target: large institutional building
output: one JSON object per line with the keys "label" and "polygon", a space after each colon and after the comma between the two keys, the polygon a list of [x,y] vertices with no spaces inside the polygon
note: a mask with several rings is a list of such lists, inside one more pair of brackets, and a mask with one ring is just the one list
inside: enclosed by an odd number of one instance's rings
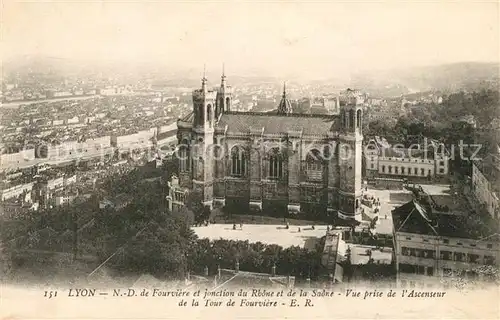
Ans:
{"label": "large institutional building", "polygon": [[203,76],[201,88],[193,91],[193,112],[178,121],[178,150],[177,155],[179,160],[178,193],[189,190],[199,193],[208,207],[226,207],[234,212],[259,211],[265,214],[282,216],[287,213],[319,218],[327,215],[348,219],[361,219],[360,205],[362,189],[362,130],[363,112],[355,94],[349,95],[350,90],[340,98],[340,115],[294,114],[285,89],[277,110],[265,113],[231,111],[232,91],[223,73],[220,87],[212,90],[207,87],[207,79]]}
{"label": "large institutional building", "polygon": [[433,140],[428,140],[423,146],[417,145],[410,148],[406,148],[402,147],[398,148],[390,145],[385,138],[378,136],[368,140],[364,149],[365,172],[366,178],[382,177],[391,178],[431,178],[449,175],[449,157],[448,152],[443,145]]}

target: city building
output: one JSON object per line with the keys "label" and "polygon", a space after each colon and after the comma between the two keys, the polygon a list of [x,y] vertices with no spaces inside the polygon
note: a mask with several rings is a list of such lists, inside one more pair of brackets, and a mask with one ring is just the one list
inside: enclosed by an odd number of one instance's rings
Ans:
{"label": "city building", "polygon": [[465,123],[469,125],[473,128],[476,128],[477,124],[477,122],[474,116],[472,115],[463,115],[459,120],[460,122]]}
{"label": "city building", "polygon": [[408,148],[401,146],[393,146],[389,144],[385,138],[375,137],[368,141],[364,148],[364,152],[365,174],[367,178],[384,177],[419,178],[430,178],[447,175],[449,171],[449,156],[444,146],[430,139],[423,147],[419,145],[414,147]]}
{"label": "city building", "polygon": [[418,191],[415,199],[397,208],[392,211],[394,252],[393,258],[395,263],[398,275],[398,283],[403,286],[408,285],[412,286],[433,285],[439,284],[442,277],[461,276],[472,278],[480,277],[480,273],[476,271],[483,266],[498,266],[500,260],[498,225],[492,224],[489,216],[470,215],[454,212],[438,206],[430,195]]}
{"label": "city building", "polygon": [[340,105],[348,101],[349,103],[353,103],[357,105],[363,105],[368,102],[368,95],[356,89],[347,88],[346,90],[340,91],[339,95]]}
{"label": "city building", "polygon": [[176,177],[178,176],[173,175],[168,183],[169,189],[169,194],[167,198],[168,207],[171,212],[180,208],[181,207],[183,207],[186,200],[187,194],[187,190],[180,188],[179,181],[180,180]]}
{"label": "city building", "polygon": [[340,229],[327,230],[321,261],[322,266],[328,271],[329,280],[335,283],[343,282],[343,268],[341,264],[345,257],[346,253],[346,244],[343,239],[342,235],[345,230],[340,228]]}
{"label": "city building", "polygon": [[500,172],[500,150],[498,150],[496,154],[490,154],[485,159],[472,162],[472,189],[475,199],[479,204],[483,205],[487,212],[493,217],[498,220],[500,219]]}
{"label": "city building", "polygon": [[34,185],[33,181],[28,183],[20,184],[12,186],[3,187],[0,191],[0,196],[1,194],[0,200],[3,201],[13,198],[16,198],[22,195],[27,194],[31,194]]}
{"label": "city building", "polygon": [[280,215],[284,213],[301,214],[311,217],[323,217],[327,214],[345,219],[361,219],[362,176],[361,171],[362,149],[362,130],[363,112],[354,91],[347,91],[341,102],[340,116],[294,114],[285,89],[276,111],[264,113],[254,112],[232,112],[232,90],[226,83],[226,78],[223,73],[220,87],[210,91],[207,86],[207,79],[203,76],[201,89],[193,90],[193,112],[178,121],[178,136],[179,182],[180,188],[192,189],[201,194],[205,205],[210,207],[223,206],[239,212],[254,211]]}
{"label": "city building", "polygon": [[33,165],[35,157],[35,149],[33,148],[31,149],[21,150],[20,152],[12,153],[6,153],[0,155],[0,171],[16,171],[24,167],[28,166]]}
{"label": "city building", "polygon": [[105,198],[100,201],[99,202],[99,209],[106,209],[119,210],[124,208],[131,203],[132,199],[131,199],[130,195],[123,193],[110,198]]}
{"label": "city building", "polygon": [[323,97],[318,97],[302,98],[297,101],[297,109],[302,113],[320,114],[339,115],[340,113],[340,105],[338,96],[321,96]]}

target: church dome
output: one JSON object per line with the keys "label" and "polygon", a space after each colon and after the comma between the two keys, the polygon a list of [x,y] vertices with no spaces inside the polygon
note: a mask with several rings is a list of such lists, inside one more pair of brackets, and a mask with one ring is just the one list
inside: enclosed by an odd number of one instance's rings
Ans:
{"label": "church dome", "polygon": [[292,105],[288,98],[287,100],[286,93],[286,87],[284,83],[283,93],[282,98],[278,106],[278,111],[277,109],[278,114],[288,114],[292,113]]}

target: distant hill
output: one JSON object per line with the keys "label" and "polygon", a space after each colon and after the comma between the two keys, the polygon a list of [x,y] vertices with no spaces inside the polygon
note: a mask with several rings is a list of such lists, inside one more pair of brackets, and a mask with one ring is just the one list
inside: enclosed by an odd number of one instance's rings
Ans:
{"label": "distant hill", "polygon": [[357,74],[352,77],[351,84],[354,87],[360,88],[376,95],[391,96],[405,94],[417,91],[436,91],[453,92],[461,90],[475,90],[484,88],[497,89],[499,84],[499,71],[500,65],[495,63],[463,62],[465,63],[459,63],[391,70]]}
{"label": "distant hill", "polygon": [[462,89],[472,90],[478,88],[494,86],[498,85],[499,75],[499,63],[472,63],[458,63],[435,66],[417,68],[411,69],[401,73],[400,78],[403,84],[411,88],[417,88],[421,90],[429,89],[440,90],[450,90],[454,91]]}
{"label": "distant hill", "polygon": [[5,73],[14,72],[22,74],[30,73],[49,74],[58,74],[76,70],[78,65],[75,62],[65,59],[47,56],[27,55],[23,55],[3,61],[3,68]]}
{"label": "distant hill", "polygon": [[[373,96],[391,97],[414,92],[437,90],[447,92],[455,92],[463,89],[468,90],[475,90],[483,88],[497,89],[499,85],[499,75],[500,65],[496,63],[463,62],[442,65],[362,72],[352,75],[350,80],[341,78],[335,78],[313,81],[307,81],[290,77],[286,79],[290,85],[295,82],[319,87],[327,85],[329,87],[348,87],[359,88]],[[81,74],[99,75],[105,77],[120,77],[128,81],[140,79],[152,80],[153,84],[158,87],[198,87],[203,73],[202,67],[185,68],[178,66],[167,67],[148,62],[129,64],[111,60],[92,63],[47,56],[26,55],[19,56],[14,59],[4,60],[2,65],[4,76],[12,72],[18,74],[43,74],[63,76]],[[233,86],[260,85],[266,83],[280,85],[284,79],[270,76],[264,76],[268,70],[255,70],[240,76],[228,73],[228,83]],[[220,82],[220,70],[211,69],[208,73],[209,86],[217,86]]]}

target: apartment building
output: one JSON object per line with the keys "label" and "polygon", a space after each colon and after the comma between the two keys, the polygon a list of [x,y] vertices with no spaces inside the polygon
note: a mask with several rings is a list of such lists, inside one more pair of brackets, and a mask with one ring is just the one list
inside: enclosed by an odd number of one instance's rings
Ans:
{"label": "apartment building", "polygon": [[34,183],[31,182],[29,183],[20,184],[12,186],[8,186],[4,188],[0,191],[0,197],[1,201],[4,201],[12,198],[16,198],[24,194],[30,193],[33,189]]}
{"label": "apartment building", "polygon": [[487,212],[498,221],[500,217],[500,147],[497,154],[491,154],[481,161],[474,161],[472,164],[472,189],[475,199],[479,204],[483,205]]}
{"label": "apartment building", "polygon": [[443,277],[462,276],[469,278],[482,277],[476,271],[483,266],[498,266],[500,259],[500,241],[497,228],[491,222],[489,217],[469,216],[438,211],[429,204],[433,201],[424,197],[409,202],[397,208],[392,211],[394,251],[393,257],[398,275],[398,284],[402,286],[431,286],[437,284]]}
{"label": "apartment building", "polygon": [[20,152],[5,154],[0,154],[0,171],[15,171],[21,168],[34,164],[35,154],[35,149],[28,149],[26,150],[21,150]]}

